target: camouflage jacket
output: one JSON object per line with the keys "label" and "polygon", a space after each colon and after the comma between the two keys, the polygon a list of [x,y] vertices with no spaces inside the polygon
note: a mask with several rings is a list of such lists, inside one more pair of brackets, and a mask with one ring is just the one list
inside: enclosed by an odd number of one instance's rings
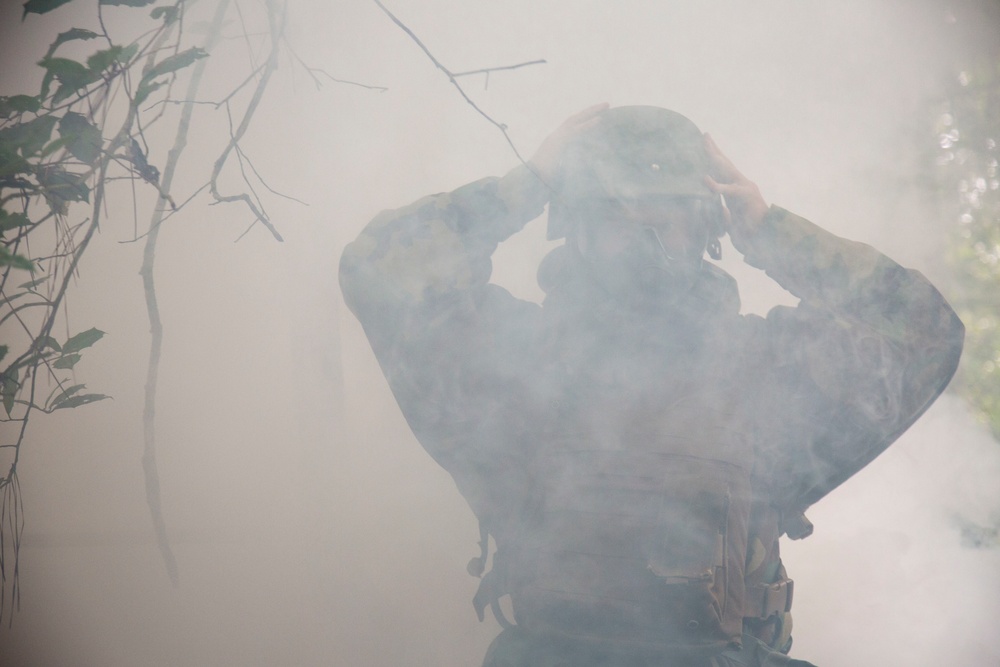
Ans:
{"label": "camouflage jacket", "polygon": [[[774,307],[766,317],[740,314],[735,280],[709,265],[685,302],[661,309],[635,306],[608,298],[584,276],[563,246],[544,260],[539,279],[547,295],[542,306],[517,299],[490,281],[492,253],[500,243],[542,213],[549,193],[527,168],[519,166],[502,178],[487,178],[376,216],[342,255],[340,281],[347,303],[360,320],[399,405],[420,443],[452,476],[482,523],[495,537],[501,551],[520,529],[526,509],[536,498],[537,453],[564,442],[598,440],[616,446],[631,446],[661,437],[664,409],[693,400],[707,407],[688,423],[676,408],[669,419],[690,429],[670,437],[710,440],[715,430],[738,430],[752,446],[753,511],[750,517],[745,573],[748,590],[786,580],[778,555],[778,537],[807,535],[802,512],[872,460],[908,428],[942,391],[956,368],[963,341],[963,325],[936,289],[917,271],[905,269],[867,245],[839,238],[780,208],[772,206],[744,257],[801,300],[796,307]],[[765,589],[762,600],[746,601],[749,631],[774,647],[787,649],[789,590],[769,595]]]}

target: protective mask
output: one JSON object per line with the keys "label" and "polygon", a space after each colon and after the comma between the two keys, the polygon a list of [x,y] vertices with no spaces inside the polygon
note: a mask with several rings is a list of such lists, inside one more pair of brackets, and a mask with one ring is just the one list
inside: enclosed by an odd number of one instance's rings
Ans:
{"label": "protective mask", "polygon": [[581,240],[577,247],[591,278],[601,286],[613,298],[629,301],[642,300],[671,301],[687,293],[694,282],[702,263],[701,256],[674,256],[664,247],[654,227],[644,226],[635,229],[625,238],[618,238],[613,250],[603,246],[592,228],[582,230],[585,235],[589,233],[590,238]]}

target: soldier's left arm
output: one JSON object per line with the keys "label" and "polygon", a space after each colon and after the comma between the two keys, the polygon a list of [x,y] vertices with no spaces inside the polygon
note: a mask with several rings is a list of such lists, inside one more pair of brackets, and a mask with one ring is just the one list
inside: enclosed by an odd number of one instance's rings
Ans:
{"label": "soldier's left arm", "polygon": [[942,392],[957,368],[964,337],[964,326],[938,290],[920,272],[903,267],[870,246],[839,237],[779,207],[766,205],[755,185],[738,172],[708,138],[706,145],[715,164],[718,181],[710,178],[710,186],[724,196],[732,213],[729,226],[730,236],[747,263],[761,269],[800,300],[798,307],[776,307],[757,328],[760,336],[761,367],[766,377],[760,391],[761,414],[766,420],[759,437],[758,476],[765,479],[778,506],[796,512],[815,502],[870,462],[900,436]]}
{"label": "soldier's left arm", "polygon": [[761,460],[772,467],[773,491],[804,508],[830,491],[880,454],[928,408],[944,389],[957,368],[964,337],[964,326],[936,288],[918,271],[906,269],[868,245],[840,238],[779,207],[772,206],[746,247],[745,261],[761,269],[801,300],[798,306],[771,309],[764,328],[773,395],[762,399],[771,403],[770,415],[780,414],[780,422],[768,429],[775,461]]}

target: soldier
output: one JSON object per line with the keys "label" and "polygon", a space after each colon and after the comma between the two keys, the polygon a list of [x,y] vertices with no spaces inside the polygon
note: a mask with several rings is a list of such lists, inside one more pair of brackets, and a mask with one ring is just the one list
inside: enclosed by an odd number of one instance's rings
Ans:
{"label": "soldier", "polygon": [[[919,417],[947,385],[960,357],[964,327],[937,290],[917,271],[905,269],[867,245],[841,239],[782,208],[767,205],[756,187],[684,116],[662,108],[597,105],[571,117],[544,142],[532,160],[500,178],[487,178],[376,216],[341,257],[340,280],[347,303],[360,320],[407,421],[424,448],[450,473],[481,523],[482,554],[469,564],[475,576],[485,571],[490,535],[497,547],[473,604],[480,618],[489,606],[504,629],[488,651],[484,667],[807,665],[789,657],[793,584],[779,559],[779,536],[799,539],[812,531],[803,511],[876,457]],[[543,260],[537,276],[546,295],[542,306],[520,300],[490,282],[491,256],[499,243],[541,214],[547,202],[549,238],[566,240]],[[774,307],[765,318],[741,314],[736,280],[703,257],[719,258],[724,233],[743,257],[801,300],[796,307]],[[497,600],[510,595],[514,619],[506,619]]]}

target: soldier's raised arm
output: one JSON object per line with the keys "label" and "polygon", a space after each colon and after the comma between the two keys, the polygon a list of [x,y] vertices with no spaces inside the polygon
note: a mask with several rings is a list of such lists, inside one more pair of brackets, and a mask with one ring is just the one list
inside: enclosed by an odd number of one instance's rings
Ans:
{"label": "soldier's raised arm", "polygon": [[450,192],[427,196],[403,208],[380,212],[344,251],[340,265],[340,285],[349,306],[365,326],[366,332],[381,344],[388,344],[398,332],[403,314],[432,304],[461,292],[472,294],[486,286],[491,272],[490,257],[499,243],[518,231],[528,222],[541,214],[550,194],[549,183],[564,147],[576,134],[592,125],[608,104],[598,104],[572,116],[545,139],[528,165],[519,165],[501,178],[491,177],[480,179]]}
{"label": "soldier's raised arm", "polygon": [[472,443],[481,448],[508,437],[504,422],[517,408],[515,397],[524,395],[523,375],[534,363],[525,351],[540,309],[537,305],[516,299],[501,287],[490,284],[491,256],[499,243],[540,215],[551,194],[547,182],[567,141],[593,123],[604,103],[570,117],[544,141],[529,164],[517,166],[503,177],[482,178],[450,192],[425,197],[407,206],[379,213],[344,250],[340,265],[340,285],[348,305],[361,322],[400,407],[421,443],[440,463],[453,469]]}
{"label": "soldier's raised arm", "polygon": [[706,146],[714,169],[708,185],[727,199],[729,235],[746,262],[762,270],[801,301],[798,306],[773,308],[762,327],[766,341],[770,388],[762,393],[763,415],[778,415],[763,427],[767,432],[759,466],[781,504],[803,510],[871,461],[905,431],[943,391],[956,369],[962,347],[965,327],[936,288],[920,272],[905,268],[868,245],[840,238],[777,206],[767,207],[756,186],[738,171],[707,135]]}

